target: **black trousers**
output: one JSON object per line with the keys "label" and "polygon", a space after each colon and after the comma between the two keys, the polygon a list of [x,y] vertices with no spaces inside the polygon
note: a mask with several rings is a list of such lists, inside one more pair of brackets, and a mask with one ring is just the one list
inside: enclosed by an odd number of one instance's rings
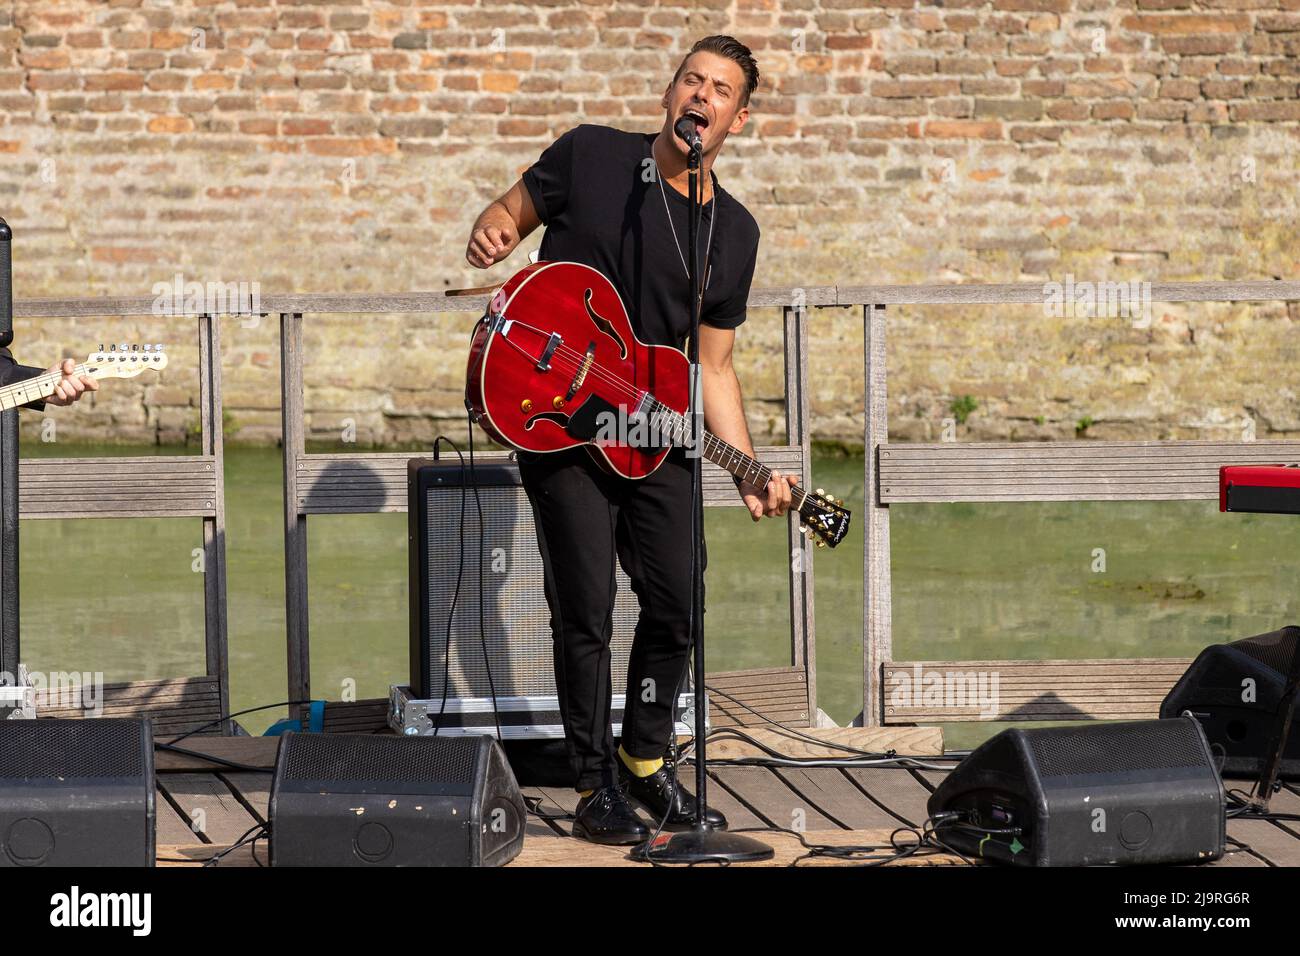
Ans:
{"label": "black trousers", "polygon": [[610,475],[597,465],[584,448],[543,455],[518,453],[520,475],[532,506],[545,576],[545,593],[551,615],[556,683],[576,790],[608,786],[618,779],[610,716],[612,615],[616,592],[616,559],[629,577],[640,608],[628,669],[621,746],[634,758],[657,758],[664,754],[671,736],[674,700],[683,678],[690,648],[689,618],[691,603],[690,558],[691,468],[681,448],[674,449],[653,475],[634,480]]}

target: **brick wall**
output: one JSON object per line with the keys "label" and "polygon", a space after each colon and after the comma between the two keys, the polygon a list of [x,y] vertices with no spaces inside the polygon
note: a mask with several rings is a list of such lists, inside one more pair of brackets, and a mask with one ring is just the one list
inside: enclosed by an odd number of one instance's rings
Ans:
{"label": "brick wall", "polygon": [[[738,0],[729,3],[435,2],[20,0],[0,4],[0,212],[14,227],[16,296],[148,295],[157,281],[258,281],[262,292],[442,289],[504,278],[524,257],[482,274],[465,266],[462,250],[471,219],[561,131],[582,120],[647,131],[663,120],[657,98],[692,38],[731,31],[755,49],[764,78],[748,129],[729,142],[716,171],[757,217],[764,233],[756,285],[1131,279],[1297,278],[1296,156],[1300,141],[1300,0],[1023,0],[851,3],[840,0]],[[1123,320],[1048,317],[1040,309],[901,309],[891,313],[891,414],[897,435],[935,438],[962,395],[975,401],[960,433],[973,437],[1231,437],[1252,426],[1260,438],[1300,433],[1295,385],[1295,308],[1230,306],[1157,307],[1149,329]],[[310,319],[307,376],[312,435],[333,439],[352,421],[359,442],[423,441],[458,418],[466,316]],[[175,359],[161,381],[114,383],[91,405],[54,412],[63,436],[177,440],[195,418],[194,336],[185,323],[105,318],[18,324],[19,358],[33,364],[87,352],[103,339],[167,341]],[[274,441],[278,433],[277,323],[224,320],[226,395],[235,440]],[[816,432],[827,439],[860,437],[861,315],[830,309],[815,313]],[[740,362],[756,439],[780,422],[780,326],[766,309],[741,331]]]}

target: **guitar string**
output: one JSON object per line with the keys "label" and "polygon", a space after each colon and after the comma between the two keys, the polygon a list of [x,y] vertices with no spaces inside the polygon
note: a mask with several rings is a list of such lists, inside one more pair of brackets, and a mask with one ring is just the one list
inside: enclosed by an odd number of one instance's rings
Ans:
{"label": "guitar string", "polygon": [[[639,399],[642,392],[617,374],[593,362],[588,371],[596,370],[596,376],[613,388],[621,390],[628,395]],[[655,399],[651,410],[657,410],[673,420],[673,435],[684,441],[684,431],[689,428],[689,419]],[[755,463],[760,478],[766,472],[763,484],[772,479],[770,469],[716,437],[706,432],[705,441],[711,440],[722,448],[733,449],[736,455]],[[586,360],[586,355],[561,344],[555,354],[569,359],[570,365],[560,371],[577,371]],[[537,359],[506,336],[506,341],[530,362],[535,363]],[[526,323],[517,323],[539,335],[544,333]],[[747,476],[751,469],[746,468]]]}
{"label": "guitar string", "polygon": [[[755,480],[747,478],[752,468],[746,467],[744,479],[757,487],[762,487],[772,480],[773,473],[771,469],[710,433],[705,432],[704,439],[706,451],[710,449],[731,456],[733,452],[743,460],[753,462],[756,469]],[[690,423],[685,416],[656,399],[652,399],[651,409],[670,419],[670,435],[683,442]],[[605,367],[593,362],[587,373],[597,372],[596,377],[613,388],[619,389],[630,396],[639,398],[642,393],[635,386]],[[581,353],[561,343],[553,354],[567,358],[566,367],[557,370],[576,373],[586,360],[586,353]],[[532,364],[538,360],[520,345],[503,336],[505,340]],[[811,496],[809,492],[795,485],[791,494],[798,494],[800,499],[796,507],[800,509]],[[516,324],[541,336],[547,334],[526,323],[515,320]]]}
{"label": "guitar string", "polygon": [[[754,469],[746,466],[743,478],[756,487],[764,487],[772,478],[772,470],[734,447],[705,431],[704,444],[706,454],[709,450],[754,463]],[[587,373],[631,397],[639,399],[643,393],[616,373],[593,361]],[[690,424],[686,417],[654,398],[651,408],[667,415],[671,422],[671,435],[679,441],[685,441],[685,433]],[[587,355],[569,347],[561,341],[552,355],[568,359],[564,367],[556,370],[576,373],[586,361]],[[539,359],[527,352],[522,346],[503,335],[503,339],[532,365]],[[801,509],[811,496],[809,492],[796,485],[791,492],[800,496],[796,507]],[[525,322],[514,320],[515,324],[541,337],[549,337],[547,333]],[[754,480],[748,477],[751,471],[755,472]],[[554,364],[558,367],[560,363],[557,359]]]}
{"label": "guitar string", "polygon": [[[0,390],[0,394],[17,396],[19,392],[25,392],[32,387],[42,383],[56,383],[63,379],[63,372],[57,373],[46,373],[6,385]],[[76,365],[72,374],[74,376],[89,372],[89,366],[83,365]]]}
{"label": "guitar string", "polygon": [[[8,397],[10,395],[17,397],[20,392],[24,393],[31,388],[42,383],[56,384],[63,379],[64,375],[61,371],[57,373],[45,373],[0,387],[0,396]],[[91,366],[84,364],[79,364],[74,367],[73,376],[90,373]],[[140,366],[142,370],[152,367],[145,363]],[[104,366],[96,366],[97,369]]]}

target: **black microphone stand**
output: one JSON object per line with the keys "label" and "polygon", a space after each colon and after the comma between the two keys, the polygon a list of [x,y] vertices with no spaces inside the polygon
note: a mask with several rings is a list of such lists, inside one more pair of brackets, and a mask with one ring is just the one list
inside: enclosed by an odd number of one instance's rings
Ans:
{"label": "black microphone stand", "polygon": [[[690,370],[688,415],[690,426],[690,441],[687,448],[692,470],[691,569],[692,591],[691,629],[694,654],[694,731],[697,809],[695,826],[690,830],[663,834],[637,847],[632,854],[637,858],[658,863],[690,864],[708,862],[726,863],[763,861],[775,856],[772,848],[750,837],[710,828],[705,821],[707,810],[705,660],[703,634],[703,514],[701,469],[702,463],[701,384],[699,359],[700,283],[697,274],[698,252],[697,222],[702,210],[702,186],[699,181],[702,147],[697,132],[687,140],[689,148],[688,165],[689,191],[687,265],[690,306],[690,335],[688,351]],[[717,197],[715,191],[713,216],[718,216]]]}

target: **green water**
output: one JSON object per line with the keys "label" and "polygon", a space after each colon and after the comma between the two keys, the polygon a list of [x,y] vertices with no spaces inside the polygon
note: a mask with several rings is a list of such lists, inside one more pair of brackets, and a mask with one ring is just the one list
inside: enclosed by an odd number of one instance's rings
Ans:
{"label": "green water", "polygon": [[[1296,545],[1300,524],[1285,516],[1219,514],[1213,502],[904,505],[892,507],[894,658],[899,660],[1190,656],[1207,644],[1271,630],[1296,620]],[[202,581],[194,553],[202,544],[198,519],[25,520],[21,528],[21,618],[24,662],[42,671],[102,671],[109,682],[203,673]],[[386,696],[390,683],[405,682],[407,665],[406,515],[313,516],[309,522],[312,691],[326,698]],[[235,447],[227,450],[227,545],[232,708],[285,700],[283,525],[279,450]],[[787,665],[789,650],[785,536],[780,521],[755,523],[741,509],[706,510],[709,558],[707,631],[710,669]],[[862,526],[856,523],[839,549],[814,551],[819,705],[843,725],[862,709]],[[814,486],[825,487],[861,515],[862,459],[821,457],[814,461]],[[54,445],[31,441],[21,448],[25,458],[183,453],[187,450]],[[967,746],[991,733],[994,724],[949,726],[948,746]],[[240,721],[255,734],[284,713],[279,708]]]}

